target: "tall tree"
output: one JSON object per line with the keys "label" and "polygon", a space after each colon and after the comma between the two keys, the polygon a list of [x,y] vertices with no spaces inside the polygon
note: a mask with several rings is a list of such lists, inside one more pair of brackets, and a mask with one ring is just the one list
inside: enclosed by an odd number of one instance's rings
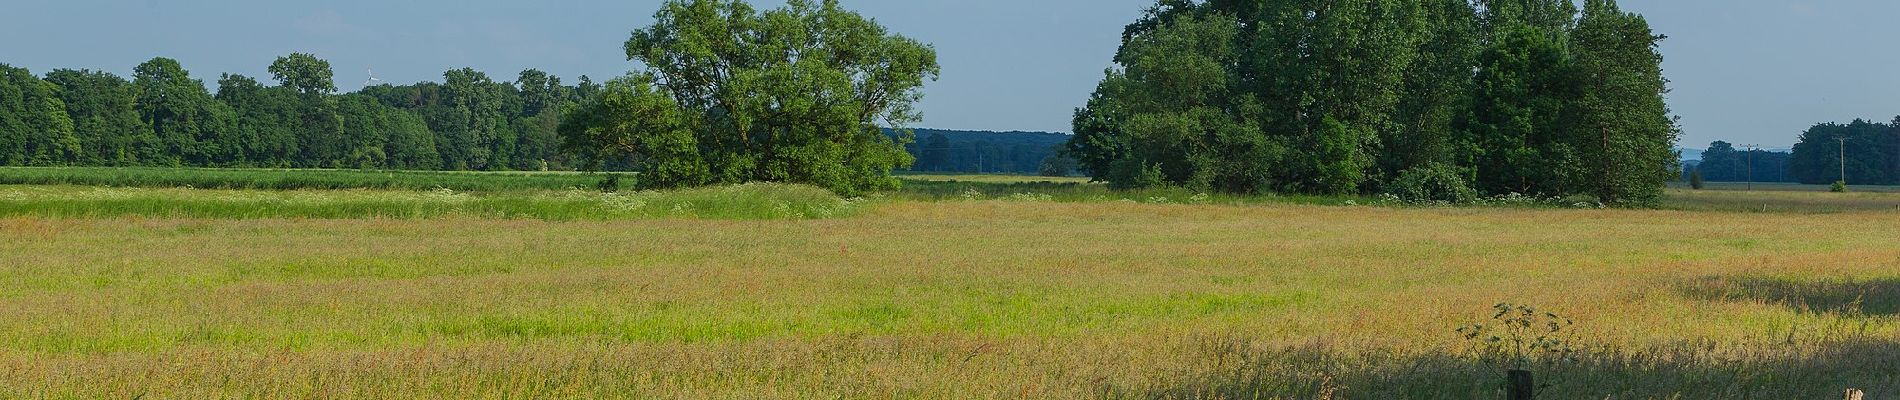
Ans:
{"label": "tall tree", "polygon": [[508,168],[514,149],[515,136],[508,124],[507,97],[512,95],[503,89],[508,85],[495,83],[485,74],[469,67],[445,72],[440,94],[441,104],[446,108],[432,127],[446,140],[439,140],[437,144],[448,143],[456,152],[444,152],[445,165],[453,169],[498,170]]}
{"label": "tall tree", "polygon": [[275,60],[268,69],[281,86],[297,93],[300,105],[298,112],[299,123],[295,128],[300,154],[295,165],[306,167],[346,167],[351,138],[347,138],[335,99],[330,95],[336,90],[330,63],[307,53],[293,53]]}
{"label": "tall tree", "polygon": [[234,111],[235,119],[233,136],[240,147],[242,163],[249,166],[286,168],[303,164],[300,135],[303,103],[293,90],[285,87],[267,87],[252,78],[241,75],[225,74],[220,78],[216,98]]}
{"label": "tall tree", "polygon": [[154,161],[159,165],[217,166],[234,164],[242,155],[240,146],[231,137],[235,129],[233,112],[227,107],[213,98],[201,81],[192,78],[175,59],[153,58],[135,68],[134,83],[138,90],[136,105],[141,115],[141,121],[152,128],[159,143],[159,155]]}
{"label": "tall tree", "polygon": [[1515,193],[1539,195],[1559,195],[1567,193],[1577,157],[1563,119],[1566,108],[1576,96],[1566,46],[1552,39],[1556,35],[1530,24],[1514,24],[1500,29],[1480,57],[1468,119],[1464,161],[1474,168],[1474,186],[1485,193]]}
{"label": "tall tree", "polygon": [[74,134],[74,126],[60,97],[58,87],[35,76],[28,70],[0,63],[0,165],[60,165],[72,162],[82,151],[81,143]]}
{"label": "tall tree", "polygon": [[100,71],[60,69],[47,74],[46,80],[59,88],[59,95],[74,126],[74,134],[80,142],[81,153],[75,161],[87,165],[127,166],[137,165],[156,156],[153,149],[156,139],[149,127],[143,124],[135,107],[136,91],[130,82],[116,75]]}
{"label": "tall tree", "polygon": [[276,59],[268,70],[280,84],[307,96],[314,96],[331,94],[337,90],[333,80],[334,73],[329,62],[307,53],[293,53]]}
{"label": "tall tree", "polygon": [[1404,90],[1394,117],[1397,128],[1386,131],[1381,140],[1380,176],[1390,178],[1412,169],[1456,162],[1457,147],[1454,134],[1460,127],[1465,110],[1470,104],[1469,98],[1479,45],[1477,11],[1469,0],[1426,0],[1421,4],[1423,25],[1418,51],[1407,70],[1404,80]]}
{"label": "tall tree", "polygon": [[1614,0],[1587,0],[1580,20],[1571,37],[1577,83],[1580,89],[1569,125],[1576,131],[1579,191],[1593,194],[1603,203],[1652,206],[1660,202],[1665,183],[1677,174],[1679,156],[1674,148],[1680,131],[1671,117],[1664,96],[1667,90],[1661,66],[1664,57],[1656,50],[1664,37],[1654,33],[1643,17],[1622,11]]}
{"label": "tall tree", "polygon": [[[661,7],[652,26],[635,31],[625,47],[628,58],[647,68],[622,84],[621,94],[641,93],[646,81],[673,99],[694,136],[694,160],[667,159],[685,154],[638,147],[616,149],[648,162],[705,166],[705,179],[642,179],[642,185],[767,181],[809,183],[847,194],[896,186],[889,172],[913,162],[902,147],[911,135],[886,136],[882,127],[900,128],[921,118],[913,104],[922,97],[919,87],[939,73],[934,49],[888,30],[862,15],[842,8],[836,0],[790,0],[785,7],[761,12],[738,0],[670,0]],[[596,126],[564,130],[572,133],[599,132],[609,127]]]}

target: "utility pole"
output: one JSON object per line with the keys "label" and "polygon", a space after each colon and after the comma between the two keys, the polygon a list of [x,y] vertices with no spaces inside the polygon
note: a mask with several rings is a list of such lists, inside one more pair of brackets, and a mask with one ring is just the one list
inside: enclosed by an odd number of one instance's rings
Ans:
{"label": "utility pole", "polygon": [[1755,166],[1754,161],[1755,153],[1761,145],[1755,144],[1748,144],[1743,146],[1748,148],[1747,167],[1747,191],[1752,191],[1754,181],[1753,176]]}
{"label": "utility pole", "polygon": [[1840,143],[1840,181],[1842,184],[1846,184],[1845,163],[1845,144],[1848,138],[1844,136],[1836,138]]}

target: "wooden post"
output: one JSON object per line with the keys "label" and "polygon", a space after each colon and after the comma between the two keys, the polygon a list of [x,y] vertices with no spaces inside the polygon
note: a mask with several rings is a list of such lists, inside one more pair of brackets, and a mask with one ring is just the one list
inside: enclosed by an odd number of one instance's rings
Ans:
{"label": "wooden post", "polygon": [[1510,370],[1508,373],[1508,400],[1531,400],[1535,398],[1535,393],[1534,378],[1531,372],[1526,370]]}
{"label": "wooden post", "polygon": [[1863,400],[1865,394],[1863,391],[1855,389],[1848,389],[1845,394],[1844,400]]}

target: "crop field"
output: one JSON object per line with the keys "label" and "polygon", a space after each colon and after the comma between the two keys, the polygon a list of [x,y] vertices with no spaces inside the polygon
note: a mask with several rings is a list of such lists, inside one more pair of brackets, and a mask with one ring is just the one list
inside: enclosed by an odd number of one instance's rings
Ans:
{"label": "crop field", "polygon": [[[334,186],[249,184],[260,179],[182,172],[165,179],[26,181],[10,168],[1,173],[0,217],[0,398],[997,398],[1270,399],[1499,398],[1505,365],[1496,342],[1468,339],[1459,329],[1475,323],[1499,329],[1494,304],[1524,304],[1569,320],[1555,336],[1571,351],[1518,358],[1544,382],[1542,399],[1838,398],[1845,388],[1865,389],[1872,400],[1900,397],[1900,193],[1673,191],[1662,210],[1580,209],[1556,206],[1400,207],[1370,199],[1208,196],[1182,191],[1119,192],[1081,181],[994,177],[910,177],[905,189],[851,200],[801,186],[755,185],[670,192],[601,193],[590,188],[601,178],[576,174],[483,175],[455,188],[365,172],[316,173]],[[106,172],[47,169],[30,173],[96,176]]]}

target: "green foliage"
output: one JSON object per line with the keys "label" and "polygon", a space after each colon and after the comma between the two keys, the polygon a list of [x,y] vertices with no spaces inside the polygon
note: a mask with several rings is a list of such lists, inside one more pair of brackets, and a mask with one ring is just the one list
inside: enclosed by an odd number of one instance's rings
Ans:
{"label": "green foliage", "polygon": [[1507,303],[1501,303],[1494,306],[1495,313],[1488,323],[1476,323],[1459,328],[1457,332],[1467,341],[1468,349],[1475,356],[1501,369],[1526,370],[1540,366],[1548,368],[1556,364],[1578,361],[1579,349],[1575,347],[1575,340],[1570,329],[1575,323],[1571,320],[1553,313],[1541,311],[1533,307]]}
{"label": "green foliage", "polygon": [[691,130],[684,112],[674,99],[658,91],[649,76],[636,75],[610,81],[596,100],[585,105],[571,113],[559,129],[567,147],[594,158],[597,165],[607,162],[606,158],[622,158],[638,172],[638,186],[644,188],[659,188],[703,185],[710,183],[711,168],[700,151],[699,138]]}
{"label": "green foliage", "polygon": [[1830,185],[1830,191],[1836,193],[1845,193],[1849,191],[1849,187],[1845,181],[1836,181]]}
{"label": "green foliage", "polygon": [[1703,171],[1706,180],[1718,182],[1770,182],[1789,183],[1800,182],[1790,172],[1792,154],[1787,152],[1778,152],[1756,149],[1745,151],[1738,151],[1733,144],[1723,141],[1715,141],[1701,155],[1701,162],[1695,167]]}
{"label": "green foliage", "polygon": [[1656,50],[1662,37],[1653,33],[1643,17],[1622,11],[1613,0],[1588,0],[1571,38],[1580,97],[1574,101],[1568,127],[1579,132],[1573,139],[1582,158],[1573,190],[1593,194],[1604,204],[1652,206],[1660,205],[1664,187],[1655,183],[1667,181],[1678,173],[1680,156],[1673,148],[1681,135],[1662,96],[1668,92],[1661,69],[1662,55]]}
{"label": "green foliage", "polygon": [[1044,159],[1038,171],[1038,175],[1049,177],[1065,177],[1075,175],[1079,165],[1076,160],[1057,154],[1053,154]]}
{"label": "green foliage", "polygon": [[[625,46],[628,58],[648,68],[609,86],[602,100],[586,107],[567,129],[569,143],[600,152],[602,157],[622,157],[648,172],[639,178],[641,187],[667,187],[759,181],[805,183],[847,194],[895,187],[890,172],[914,161],[902,148],[911,135],[885,136],[881,127],[902,127],[921,118],[912,105],[921,98],[920,87],[939,73],[933,48],[893,33],[864,16],[841,8],[836,0],[792,0],[783,8],[760,12],[741,0],[672,0],[662,6],[652,26],[635,31]],[[644,105],[637,113],[675,115],[658,121],[628,120],[632,112],[602,105],[609,101]],[[656,133],[632,131],[634,124],[666,128]],[[601,138],[638,139],[615,143]]]}
{"label": "green foliage", "polygon": [[139,90],[135,104],[140,113],[142,123],[153,128],[157,141],[157,154],[147,164],[163,166],[205,166],[234,165],[243,159],[243,147],[236,129],[236,116],[230,107],[218,101],[207,92],[202,82],[191,77],[175,59],[155,58],[135,68],[134,86]]}
{"label": "green foliage", "polygon": [[278,58],[268,69],[275,79],[285,86],[305,95],[312,96],[332,93],[337,90],[333,80],[334,73],[329,62],[306,53],[293,53],[286,56]]}
{"label": "green foliage", "polygon": [[1415,204],[1460,204],[1469,203],[1478,199],[1478,193],[1467,184],[1462,171],[1444,164],[1431,164],[1407,170],[1386,185],[1385,193],[1402,201]]}
{"label": "green foliage", "polygon": [[66,164],[83,151],[80,140],[74,134],[74,123],[66,113],[64,103],[59,94],[59,87],[33,76],[29,71],[0,63],[0,165],[53,165]]}
{"label": "green foliage", "polygon": [[46,81],[57,86],[67,114],[74,123],[74,134],[80,142],[80,153],[72,160],[74,164],[121,166],[138,165],[154,157],[156,138],[150,128],[143,123],[135,106],[136,91],[131,82],[112,74],[99,71],[60,69],[47,74]]}
{"label": "green foliage", "polygon": [[1641,17],[1620,11],[1612,1],[1590,1],[1582,12],[1563,0],[1463,1],[1459,0],[1331,1],[1272,0],[1252,2],[1162,1],[1127,29],[1115,63],[1086,105],[1076,112],[1069,151],[1094,177],[1125,187],[1140,187],[1158,169],[1161,183],[1235,193],[1280,192],[1347,194],[1367,193],[1416,168],[1443,163],[1469,172],[1468,181],[1484,194],[1520,193],[1538,197],[1590,194],[1610,204],[1653,205],[1669,177],[1677,131],[1664,103],[1658,39]]}
{"label": "green foliage", "polygon": [[1817,124],[1801,134],[1800,141],[1795,146],[1789,167],[1796,180],[1808,184],[1826,184],[1841,180],[1846,180],[1863,185],[1900,185],[1900,117],[1896,117],[1892,123],[1879,123],[1858,119],[1846,124],[1830,123]]}
{"label": "green foliage", "polygon": [[1693,190],[1701,190],[1705,188],[1705,179],[1700,168],[1692,170],[1689,177],[1689,182]]}

